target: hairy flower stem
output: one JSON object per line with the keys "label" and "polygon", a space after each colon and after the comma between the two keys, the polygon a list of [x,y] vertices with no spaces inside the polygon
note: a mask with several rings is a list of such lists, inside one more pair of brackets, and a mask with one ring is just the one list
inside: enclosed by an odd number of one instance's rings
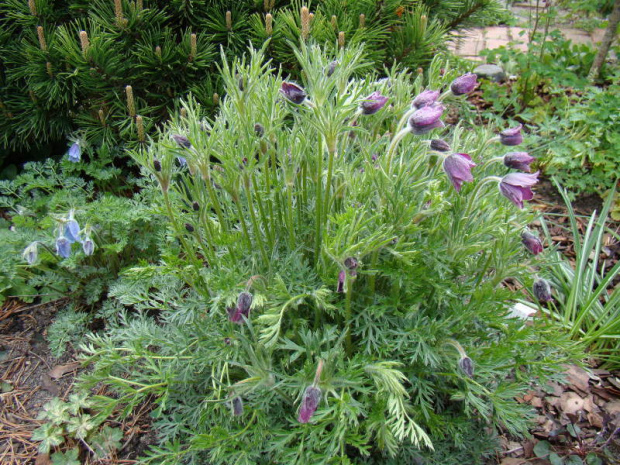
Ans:
{"label": "hairy flower stem", "polygon": [[295,249],[295,230],[293,216],[293,185],[288,183],[287,184],[287,213],[288,233],[289,245],[291,248],[291,250]]}
{"label": "hairy flower stem", "polygon": [[268,256],[265,249],[257,219],[256,212],[255,212],[251,186],[249,176],[246,174],[244,177],[244,185],[246,192],[246,197],[248,208],[250,215],[251,222],[254,235],[259,246],[260,252],[266,265],[270,264],[269,263]]}
{"label": "hairy flower stem", "polygon": [[353,286],[354,278],[350,277],[347,272],[346,283],[345,312],[346,335],[345,342],[345,348],[347,356],[351,358],[353,350],[352,343],[352,337],[351,333],[352,315],[351,305],[353,292]]}
{"label": "hairy flower stem", "polygon": [[336,153],[336,145],[335,140],[328,143],[328,164],[327,179],[325,189],[325,195],[323,211],[324,219],[324,224],[327,224],[327,217],[329,210],[329,205],[333,172],[333,164]]}
{"label": "hairy flower stem", "polygon": [[320,256],[322,236],[322,215],[321,211],[322,203],[322,179],[323,163],[322,165],[323,157],[323,140],[321,135],[319,135],[318,143],[319,147],[319,155],[317,158],[317,167],[316,190],[316,199],[315,222],[315,248],[314,253],[315,265],[317,268],[320,261]]}
{"label": "hairy flower stem", "polygon": [[238,198],[233,198],[233,202],[236,206],[240,224],[241,224],[242,230],[246,243],[248,250],[253,250],[251,237],[250,237],[249,233],[243,212]]}
{"label": "hairy flower stem", "polygon": [[371,269],[374,272],[368,277],[369,299],[371,303],[374,299],[374,297],[376,282],[376,276],[375,272],[378,260],[379,250],[372,251],[371,260]]}
{"label": "hairy flower stem", "polygon": [[501,181],[501,178],[494,176],[490,176],[485,178],[478,184],[474,188],[469,196],[467,206],[466,204],[465,213],[462,218],[468,218],[472,212],[473,208],[477,205],[477,199],[483,186],[491,182],[497,182]]}
{"label": "hairy flower stem", "polygon": [[398,144],[410,131],[408,128],[406,128],[399,131],[393,138],[388,148],[387,155],[387,167],[386,174],[390,175],[393,158],[394,153]]}
{"label": "hairy flower stem", "polygon": [[[259,192],[255,189],[254,194],[263,226],[265,231],[266,238],[268,242],[269,250],[273,250],[274,246],[274,241],[273,232],[270,226],[269,219],[272,216],[267,217],[262,197]],[[253,173],[251,179],[252,185],[256,186],[256,179]]]}

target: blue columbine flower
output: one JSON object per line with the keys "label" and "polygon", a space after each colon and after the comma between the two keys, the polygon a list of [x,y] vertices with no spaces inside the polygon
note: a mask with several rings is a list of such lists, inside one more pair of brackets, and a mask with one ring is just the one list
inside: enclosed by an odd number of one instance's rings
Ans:
{"label": "blue columbine flower", "polygon": [[81,142],[77,141],[73,144],[72,144],[67,153],[69,161],[76,163],[80,162],[81,158],[81,150],[80,143]]}

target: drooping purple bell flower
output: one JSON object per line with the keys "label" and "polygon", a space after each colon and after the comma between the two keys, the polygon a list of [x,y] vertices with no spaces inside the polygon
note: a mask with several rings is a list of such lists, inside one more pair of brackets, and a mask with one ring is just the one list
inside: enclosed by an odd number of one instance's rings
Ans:
{"label": "drooping purple bell flower", "polygon": [[321,390],[317,387],[311,385],[306,388],[303,396],[302,403],[299,413],[298,418],[299,423],[308,423],[316,410],[319,404],[321,396]]}
{"label": "drooping purple bell flower", "polygon": [[64,258],[68,258],[71,253],[71,243],[66,237],[62,236],[57,238],[56,243],[56,253],[60,256]]}
{"label": "drooping purple bell flower", "polygon": [[522,240],[522,244],[534,255],[539,255],[543,250],[543,245],[540,239],[535,235],[525,230],[521,235]]}
{"label": "drooping purple bell flower", "polygon": [[532,172],[529,165],[536,159],[530,156],[527,152],[510,152],[505,154],[503,158],[504,165],[512,169],[516,169],[527,172],[527,173]]}
{"label": "drooping purple bell flower", "polygon": [[81,151],[80,142],[78,141],[73,144],[70,147],[67,154],[68,156],[68,160],[71,162],[76,163],[80,162],[81,158]]}
{"label": "drooping purple bell flower", "polygon": [[67,222],[64,227],[64,235],[67,240],[71,243],[82,241],[79,236],[80,227],[78,223],[75,219],[71,218]]}
{"label": "drooping purple bell flower", "polygon": [[513,128],[506,129],[500,132],[500,141],[503,145],[508,146],[513,146],[520,145],[523,141],[523,137],[521,131],[523,126],[520,124]]}
{"label": "drooping purple bell flower", "polygon": [[448,143],[441,139],[432,139],[430,143],[430,148],[433,150],[441,152],[448,152],[452,149]]}
{"label": "drooping purple bell flower", "polygon": [[177,134],[173,134],[171,137],[180,147],[185,148],[190,148],[192,145],[188,138],[185,136]]}
{"label": "drooping purple bell flower", "polygon": [[239,294],[237,303],[236,307],[228,308],[229,321],[239,324],[243,324],[243,317],[248,318],[253,298],[252,294],[247,292],[243,292]]}
{"label": "drooping purple bell flower", "polygon": [[500,192],[518,207],[523,209],[523,200],[530,200],[534,197],[530,187],[536,184],[538,180],[538,172],[532,174],[518,173],[511,173],[503,177],[500,182],[499,185]]}
{"label": "drooping purple bell flower", "polygon": [[465,355],[460,358],[458,364],[460,369],[470,378],[472,378],[474,373],[474,366],[473,361],[469,357]]}
{"label": "drooping purple bell flower", "polygon": [[551,295],[551,288],[549,282],[543,279],[539,279],[534,282],[533,289],[533,293],[537,300],[542,303],[553,301],[553,297]]}
{"label": "drooping purple bell flower", "polygon": [[339,62],[335,60],[331,62],[330,63],[327,68],[326,73],[327,76],[330,77],[332,76],[336,69],[339,64]]}
{"label": "drooping purple bell flower", "polygon": [[440,128],[445,126],[443,122],[440,119],[442,115],[444,108],[441,104],[436,103],[431,105],[422,107],[414,112],[408,121],[408,126],[414,135],[422,135],[436,128]]}
{"label": "drooping purple bell flower", "polygon": [[374,114],[384,107],[388,100],[386,96],[381,95],[379,91],[375,91],[367,97],[360,103],[360,107],[363,115],[370,115]]}
{"label": "drooping purple bell flower", "polygon": [[456,78],[451,84],[450,88],[452,93],[457,96],[463,95],[468,93],[474,90],[476,86],[477,82],[477,75],[472,73],[468,73]]}
{"label": "drooping purple bell flower", "polygon": [[463,182],[472,182],[474,179],[471,173],[471,169],[477,165],[471,161],[471,157],[467,154],[463,153],[453,153],[445,158],[443,164],[444,170],[457,192],[459,193]]}
{"label": "drooping purple bell flower", "polygon": [[94,243],[90,237],[86,237],[84,241],[82,243],[83,250],[85,255],[88,256],[92,255],[94,251]]}
{"label": "drooping purple bell flower", "polygon": [[435,104],[440,95],[440,91],[426,90],[416,96],[412,102],[412,108],[417,109]]}
{"label": "drooping purple bell flower", "polygon": [[303,88],[293,83],[284,81],[281,86],[280,93],[288,100],[293,103],[298,104],[302,104],[306,98],[306,94]]}
{"label": "drooping purple bell flower", "polygon": [[349,257],[344,260],[344,265],[347,269],[348,272],[351,277],[353,277],[357,276],[357,271],[356,271],[359,265],[359,264],[358,260],[354,257]]}

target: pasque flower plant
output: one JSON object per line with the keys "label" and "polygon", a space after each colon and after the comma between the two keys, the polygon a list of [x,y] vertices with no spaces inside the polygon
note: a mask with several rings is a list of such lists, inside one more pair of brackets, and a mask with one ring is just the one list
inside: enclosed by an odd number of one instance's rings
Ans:
{"label": "pasque flower plant", "polygon": [[[520,250],[520,233],[530,216],[489,188],[498,167],[485,161],[495,155],[485,141],[492,136],[492,129],[445,127],[441,116],[455,95],[435,94],[458,76],[436,60],[425,75],[392,72],[387,80],[353,79],[353,72],[365,68],[357,48],[344,48],[334,57],[309,44],[296,51],[304,81],[292,85],[264,63],[260,50],[222,69],[227,95],[205,132],[200,107],[190,100],[185,106],[185,117],[177,118],[159,139],[132,154],[148,178],[162,190],[156,208],[167,215],[175,242],[160,268],[180,279],[179,296],[167,298],[157,322],[141,322],[158,336],[124,342],[129,353],[119,356],[110,338],[96,339],[88,349],[93,365],[92,382],[106,382],[133,406],[149,395],[161,403],[165,418],[177,418],[176,428],[162,428],[161,445],[148,456],[152,462],[191,460],[213,463],[371,463],[392,457],[401,463],[439,444],[446,435],[466,435],[479,426],[505,429],[517,434],[527,429],[527,408],[512,399],[529,388],[531,377],[546,377],[562,359],[560,334],[538,336],[539,324],[527,325],[505,317],[515,295],[501,284],[506,278],[529,273]],[[186,134],[194,149],[186,151],[187,167],[174,162],[179,150],[169,134]],[[372,109],[390,101],[370,118],[360,114],[360,102],[372,103]],[[106,381],[111,366],[125,374]],[[229,407],[234,398],[243,399],[243,409]],[[337,73],[325,73],[333,61],[338,61]],[[503,183],[521,186],[507,175]],[[444,342],[460,348],[458,357]]]}

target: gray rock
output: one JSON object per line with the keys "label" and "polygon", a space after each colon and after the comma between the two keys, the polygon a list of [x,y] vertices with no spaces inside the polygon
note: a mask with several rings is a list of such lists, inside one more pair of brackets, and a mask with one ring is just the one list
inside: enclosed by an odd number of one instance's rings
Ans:
{"label": "gray rock", "polygon": [[492,64],[484,64],[475,68],[473,71],[479,78],[483,79],[487,79],[493,82],[504,82],[506,79],[506,75],[504,71],[500,66]]}

